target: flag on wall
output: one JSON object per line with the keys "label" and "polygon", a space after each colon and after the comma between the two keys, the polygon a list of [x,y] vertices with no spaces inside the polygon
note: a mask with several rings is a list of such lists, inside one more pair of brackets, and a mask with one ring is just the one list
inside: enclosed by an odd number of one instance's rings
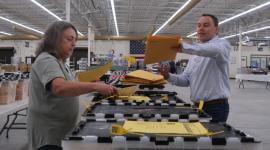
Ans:
{"label": "flag on wall", "polygon": [[145,44],[143,41],[139,40],[131,40],[130,43],[130,54],[144,54]]}

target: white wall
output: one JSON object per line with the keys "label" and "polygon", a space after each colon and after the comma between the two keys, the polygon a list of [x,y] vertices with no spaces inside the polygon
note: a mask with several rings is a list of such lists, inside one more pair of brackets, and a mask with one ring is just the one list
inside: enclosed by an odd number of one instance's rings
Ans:
{"label": "white wall", "polygon": [[[114,41],[112,40],[108,41],[100,40],[96,40],[98,41],[94,41],[93,46],[93,52],[96,54],[108,54],[111,49],[114,49],[115,53],[117,56],[121,53],[124,55],[129,55],[130,43],[130,41]],[[76,47],[88,47],[88,45],[87,41],[78,41],[76,45]]]}
{"label": "white wall", "polygon": [[[39,42],[38,40],[33,41],[23,40],[1,40],[0,43],[0,47],[14,47],[16,51],[15,57],[22,57],[22,61],[24,62],[25,61],[25,57],[28,56],[34,55],[34,54]],[[25,42],[29,42],[29,47],[27,47],[25,46]]]}
{"label": "white wall", "polygon": [[257,47],[255,46],[250,47],[244,46],[242,46],[242,56],[247,56],[247,66],[250,66],[250,55],[255,55],[253,54],[260,55],[270,55],[270,46],[267,46],[263,47],[263,51],[257,51]]}
{"label": "white wall", "polygon": [[[13,47],[17,50],[16,51],[15,57],[22,57],[22,61],[24,62],[25,57],[28,56],[34,55],[36,48],[37,48],[40,41],[38,40],[31,41],[25,40],[0,40],[0,47]],[[121,53],[124,55],[129,55],[129,49],[130,41],[108,41],[104,41],[98,40],[93,43],[94,51],[95,54],[108,54],[108,53],[110,49],[114,49],[115,50],[115,54],[118,55]],[[88,47],[87,45],[87,41],[78,41],[76,45],[76,47]],[[25,42],[29,42],[29,47],[25,47]]]}
{"label": "white wall", "polygon": [[[257,51],[257,47],[255,46],[250,46],[252,47],[246,46],[242,46],[241,55],[242,56],[247,56],[247,66],[250,66],[250,56],[253,55],[270,55],[270,47],[268,46],[263,47],[263,51]],[[241,65],[237,63],[238,61],[238,55],[239,51],[236,46],[235,48],[234,46],[234,50],[231,52],[231,56],[230,73],[230,77],[233,78],[234,78],[237,72],[237,69],[242,67],[240,66]],[[234,51],[235,50],[237,51]]]}

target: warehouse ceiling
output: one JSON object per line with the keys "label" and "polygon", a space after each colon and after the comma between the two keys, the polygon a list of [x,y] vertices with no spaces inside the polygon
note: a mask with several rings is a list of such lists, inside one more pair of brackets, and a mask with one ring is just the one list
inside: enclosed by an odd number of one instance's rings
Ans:
{"label": "warehouse ceiling", "polygon": [[[153,31],[155,31],[183,5],[188,0],[114,0],[116,18],[120,36],[144,36]],[[156,34],[178,34],[185,36],[195,32],[197,18],[204,13],[208,13],[216,15],[219,19],[221,21],[236,15],[264,3],[269,2],[269,0],[201,0],[201,1],[175,22],[171,25],[167,25],[159,32]],[[116,32],[110,0],[70,0],[71,2],[70,20],[78,29],[82,34],[87,35],[88,25],[93,26],[96,35],[105,36],[115,36]],[[29,0],[0,0],[0,16],[4,17],[11,20],[43,32],[46,30],[47,25],[57,20],[57,19]],[[222,37],[237,33],[238,33],[240,28],[243,32],[248,30],[262,28],[260,27],[270,26],[270,5],[267,6],[226,23],[220,25],[220,31],[219,35]],[[41,4],[59,17],[64,20],[66,19],[66,0],[37,0],[37,2]],[[15,35],[21,35],[26,33],[24,28],[16,26],[13,24],[2,19],[0,19],[0,31],[6,32]],[[248,34],[251,37],[258,37],[262,38],[270,35],[270,28],[268,29]]]}

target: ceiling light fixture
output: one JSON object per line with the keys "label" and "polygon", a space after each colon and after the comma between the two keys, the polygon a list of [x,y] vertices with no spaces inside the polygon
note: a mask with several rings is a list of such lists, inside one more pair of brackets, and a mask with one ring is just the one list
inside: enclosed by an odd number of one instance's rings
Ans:
{"label": "ceiling light fixture", "polygon": [[111,4],[111,6],[113,14],[114,21],[116,30],[117,36],[119,36],[118,25],[117,24],[116,15],[115,11],[114,0],[110,0]]}
{"label": "ceiling light fixture", "polygon": [[265,36],[267,37],[263,37],[266,38],[270,38],[270,36]]}
{"label": "ceiling light fixture", "polygon": [[[62,21],[62,19],[52,12],[45,7],[43,5],[39,3],[35,0],[31,0],[31,2],[32,2],[43,9],[44,10],[51,15],[60,21]],[[77,32],[80,36],[84,36],[81,32],[77,31]]]}
{"label": "ceiling light fixture", "polygon": [[0,34],[2,34],[6,35],[11,36],[12,34],[6,32],[0,31]]}
{"label": "ceiling light fixture", "polygon": [[169,23],[175,16],[189,4],[192,0],[189,0],[177,10],[167,21],[154,32],[153,35],[155,35]]}
{"label": "ceiling light fixture", "polygon": [[[270,26],[266,26],[261,28],[245,31],[246,32],[242,32],[242,34],[247,34],[259,31],[266,30],[266,29],[270,29]],[[237,34],[235,34],[223,37],[223,39],[226,39],[234,37],[239,35],[239,33]]]}
{"label": "ceiling light fixture", "polygon": [[[226,19],[220,22],[219,21],[219,25],[223,24],[232,20],[240,17],[244,15],[254,11],[262,8],[263,7],[270,5],[270,1],[265,3],[264,3],[256,7],[250,9],[239,14],[235,15],[232,17]],[[187,35],[187,37],[191,37],[197,34],[197,32],[195,32],[189,35]]]}
{"label": "ceiling light fixture", "polygon": [[31,2],[35,3],[36,5],[40,7],[47,12],[53,16],[60,21],[62,21],[62,19],[52,12],[42,5],[35,0],[31,0]]}
{"label": "ceiling light fixture", "polygon": [[4,17],[0,16],[0,19],[4,20],[13,24],[16,24],[17,25],[25,28],[36,32],[41,34],[45,34],[44,33],[38,30],[32,28],[19,23],[11,20]]}

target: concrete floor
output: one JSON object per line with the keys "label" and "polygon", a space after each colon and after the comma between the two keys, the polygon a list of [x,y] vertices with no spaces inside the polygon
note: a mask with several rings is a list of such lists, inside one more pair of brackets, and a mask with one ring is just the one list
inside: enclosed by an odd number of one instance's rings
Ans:
{"label": "concrete floor", "polygon": [[[263,142],[263,150],[270,150],[270,118],[269,120],[270,112],[269,108],[270,104],[270,88],[266,89],[265,87],[265,83],[255,82],[245,82],[245,89],[238,89],[238,83],[235,82],[235,80],[231,80],[230,82],[232,94],[229,100],[230,104],[230,112],[229,117],[227,123],[231,125],[235,128],[239,129],[255,137]],[[12,130],[8,139],[5,136],[5,131],[0,137],[0,150],[27,150],[27,138],[25,130]],[[166,88],[178,92],[178,96],[184,100],[189,100],[189,88],[175,87],[177,86],[167,85]],[[82,96],[80,101],[84,101],[89,98]],[[84,103],[81,104],[81,110],[85,109],[84,108]],[[0,126],[6,120],[1,119]],[[20,121],[26,121],[23,117]]]}

